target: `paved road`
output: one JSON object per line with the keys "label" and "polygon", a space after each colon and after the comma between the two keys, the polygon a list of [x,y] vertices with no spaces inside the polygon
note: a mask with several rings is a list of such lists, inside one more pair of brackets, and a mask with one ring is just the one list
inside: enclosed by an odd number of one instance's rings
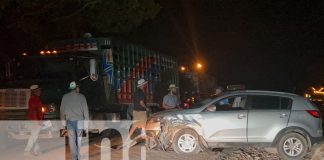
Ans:
{"label": "paved road", "polygon": [[[151,160],[206,160],[211,159],[209,160],[214,160],[216,159],[214,155],[213,154],[203,153],[191,155],[179,154],[177,154],[173,152],[168,152],[153,150],[146,150],[147,151],[142,153],[142,151],[140,150],[144,149],[145,151],[145,147],[144,146],[140,144],[133,147],[129,150],[129,159],[132,160],[140,160],[144,159]],[[122,150],[111,151],[111,159],[114,160],[119,160],[123,159],[123,155]],[[92,151],[89,157],[94,160],[100,160],[100,156],[98,156],[92,149]],[[105,155],[108,152],[104,152]],[[108,156],[103,156],[106,157],[110,157]],[[101,152],[97,153],[100,154],[100,153]]]}
{"label": "paved road", "polygon": [[[63,144],[64,142],[61,138],[56,140],[40,140],[39,144],[44,154],[37,156],[23,156],[24,148],[27,142],[28,141],[23,141],[15,142],[8,147],[4,149],[0,152],[1,160],[57,160],[70,159],[68,146]],[[128,149],[129,160],[191,160],[216,160],[215,155],[211,153],[202,153],[193,155],[189,155],[177,154],[173,152],[169,152],[154,150],[146,150],[143,144],[139,144]],[[98,147],[98,143],[91,141],[89,145],[84,145],[81,149],[81,154],[83,155],[83,159],[87,160],[86,156],[90,160],[98,160],[102,159],[109,160],[117,160],[128,159],[127,157],[123,156],[123,150],[111,150],[105,147]],[[144,148],[144,152],[140,151]],[[86,151],[89,150],[89,152]]]}
{"label": "paved road", "polygon": [[[85,143],[81,149],[81,152],[84,160],[102,160],[100,159],[109,160],[172,160],[218,160],[219,158],[218,152],[205,153],[201,153],[192,155],[184,154],[177,154],[171,151],[169,152],[154,150],[146,150],[143,144],[139,144],[130,148],[130,149],[124,152],[128,153],[128,157],[123,156],[124,150],[120,150],[112,149],[104,146],[108,145],[104,143],[99,144],[98,139],[93,140],[93,138],[88,145]],[[26,140],[18,141],[12,141],[11,145],[6,147],[0,147],[1,160],[59,160],[70,159],[68,145],[65,145],[65,142],[63,138],[56,138],[58,139],[46,140],[40,140],[39,144],[43,153],[43,154],[36,157],[34,156],[29,156],[27,157],[23,155],[25,146],[27,142]],[[224,154],[227,160],[228,159],[234,158],[233,151],[226,153],[225,150],[223,152],[219,153],[219,155],[223,155],[221,159],[224,159]],[[110,142],[113,144],[119,141],[118,139]],[[312,153],[310,153],[307,159],[310,159]],[[252,155],[250,152],[246,154]],[[1,143],[0,146],[4,146]]]}

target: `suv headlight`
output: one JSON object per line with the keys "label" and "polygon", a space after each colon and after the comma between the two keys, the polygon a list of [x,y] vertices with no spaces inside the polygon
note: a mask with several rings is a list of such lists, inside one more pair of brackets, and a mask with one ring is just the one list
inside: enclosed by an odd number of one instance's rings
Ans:
{"label": "suv headlight", "polygon": [[152,117],[147,121],[146,126],[146,130],[149,131],[157,131],[161,130],[161,123],[160,125],[161,118],[159,117]]}
{"label": "suv headlight", "polygon": [[161,117],[151,117],[148,121],[148,123],[156,123],[161,121]]}

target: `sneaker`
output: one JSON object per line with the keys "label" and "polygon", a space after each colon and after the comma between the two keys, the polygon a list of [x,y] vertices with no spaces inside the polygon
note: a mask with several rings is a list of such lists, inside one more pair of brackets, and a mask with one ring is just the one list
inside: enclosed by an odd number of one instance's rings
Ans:
{"label": "sneaker", "polygon": [[41,155],[43,153],[40,151],[35,151],[31,153],[35,156]]}

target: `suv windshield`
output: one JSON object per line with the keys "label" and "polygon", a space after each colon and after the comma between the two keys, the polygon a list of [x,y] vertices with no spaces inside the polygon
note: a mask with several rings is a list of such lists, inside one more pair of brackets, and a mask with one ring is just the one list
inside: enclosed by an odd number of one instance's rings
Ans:
{"label": "suv windshield", "polygon": [[207,99],[205,99],[196,103],[191,105],[190,107],[191,109],[196,108],[202,107],[203,106],[207,104],[213,100],[209,98]]}

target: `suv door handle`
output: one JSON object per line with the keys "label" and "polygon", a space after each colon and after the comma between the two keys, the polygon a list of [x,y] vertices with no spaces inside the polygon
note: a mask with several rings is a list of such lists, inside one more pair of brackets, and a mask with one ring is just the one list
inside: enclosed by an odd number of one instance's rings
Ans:
{"label": "suv door handle", "polygon": [[242,119],[246,117],[246,115],[244,114],[238,114],[238,119]]}
{"label": "suv door handle", "polygon": [[280,118],[284,118],[288,116],[286,113],[281,113],[280,116]]}

